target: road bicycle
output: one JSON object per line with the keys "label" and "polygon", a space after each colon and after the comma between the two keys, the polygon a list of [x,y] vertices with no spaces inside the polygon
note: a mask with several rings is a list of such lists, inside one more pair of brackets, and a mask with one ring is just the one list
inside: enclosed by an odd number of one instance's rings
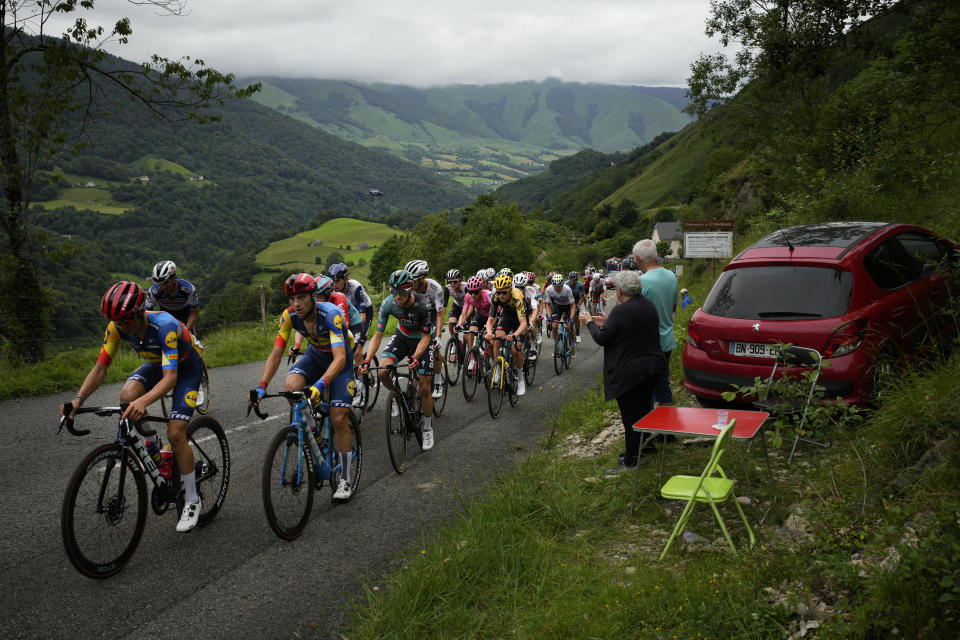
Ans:
{"label": "road bicycle", "polygon": [[526,385],[529,387],[533,385],[534,379],[542,348],[542,343],[537,341],[533,331],[527,333],[527,339],[529,346],[524,352],[523,372]]}
{"label": "road bicycle", "polygon": [[[434,397],[432,407],[432,415],[437,417],[441,416],[444,409],[447,397],[448,387],[448,370],[446,362],[444,358],[440,358],[441,349],[439,343],[436,343],[429,348],[435,349],[434,356],[440,363],[441,370],[439,378],[440,380],[441,394],[439,398]],[[431,389],[437,378],[434,374],[431,384]]]}
{"label": "road bicycle", "polygon": [[595,300],[591,294],[591,299],[588,304],[588,311],[590,315],[601,315],[605,307],[605,291],[602,296]]}
{"label": "road bicycle", "polygon": [[459,333],[469,334],[477,336],[472,348],[466,351],[464,358],[464,363],[461,375],[461,384],[464,397],[467,402],[471,402],[475,396],[478,385],[482,380],[489,393],[489,387],[487,383],[492,366],[490,357],[487,351],[486,343],[483,332],[479,330],[463,330]]}
{"label": "road bicycle", "polygon": [[555,372],[559,375],[565,368],[569,369],[572,358],[575,356],[577,350],[576,343],[571,334],[572,318],[564,321],[550,319],[549,324],[558,324],[557,337],[554,343],[554,352],[553,357]]}
{"label": "road bicycle", "polygon": [[[402,474],[406,468],[409,438],[414,436],[421,451],[423,447],[422,418],[422,397],[417,372],[409,370],[409,364],[392,363],[378,368],[387,369],[390,373],[392,390],[387,394],[387,408],[385,412],[385,422],[388,450],[391,463],[397,474]],[[404,373],[400,372],[400,367],[406,367],[408,371]]]}
{"label": "road bicycle", "polygon": [[[178,519],[184,507],[184,492],[180,470],[174,454],[158,468],[156,459],[147,449],[145,439],[156,436],[156,432],[144,426],[146,422],[169,423],[169,418],[146,415],[139,424],[126,419],[118,420],[116,441],[98,446],[86,456],[74,472],[67,486],[61,510],[61,534],[68,559],[80,573],[90,578],[105,579],[118,573],[134,554],[145,528],[148,501],[146,477],[154,484],[149,501],[154,512],[160,516],[174,506]],[[201,528],[212,522],[224,502],[230,479],[230,452],[224,429],[212,416],[200,416],[187,426],[187,441],[194,454],[197,492],[203,502],[198,524]],[[129,403],[116,406],[77,408],[76,415],[92,413],[102,417],[124,414]],[[73,406],[69,402],[63,406],[59,432],[65,427],[74,436],[88,435],[90,430],[74,428],[74,419],[67,418]]]}
{"label": "road bicycle", "polygon": [[515,340],[511,335],[507,337],[499,338],[500,346],[499,351],[493,360],[489,380],[488,408],[492,418],[497,418],[501,412],[504,394],[508,395],[511,406],[516,406],[519,400],[518,387],[519,369],[511,363],[513,356],[511,347]]}
{"label": "road bicycle", "polygon": [[[196,404],[194,408],[196,412],[202,415],[206,415],[209,410],[211,394],[210,388],[209,377],[206,365],[201,355],[202,369],[202,373],[200,382],[197,389]],[[161,397],[161,411],[163,416],[169,418],[169,410],[172,406],[173,389],[168,393]]]}
{"label": "road bicycle", "polygon": [[[310,515],[316,491],[322,489],[325,481],[330,485],[332,503],[342,472],[342,464],[334,443],[335,430],[330,417],[329,389],[326,390],[325,399],[311,407],[309,387],[304,389],[267,394],[260,399],[283,397],[293,401],[290,411],[290,424],[279,431],[269,445],[263,466],[261,487],[265,513],[268,523],[277,536],[288,541],[296,539],[302,532]],[[356,416],[350,411],[348,417],[352,441],[350,454],[351,486],[353,494],[357,491],[362,470],[362,444]],[[252,409],[260,419],[264,419],[269,415],[258,408],[256,391],[250,391],[247,415]]]}

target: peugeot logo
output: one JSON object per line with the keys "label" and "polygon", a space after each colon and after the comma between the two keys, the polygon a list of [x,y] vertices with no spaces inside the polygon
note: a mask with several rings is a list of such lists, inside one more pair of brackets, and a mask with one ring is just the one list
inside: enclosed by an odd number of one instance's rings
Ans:
{"label": "peugeot logo", "polygon": [[752,329],[754,333],[759,333],[760,327],[760,323],[755,323],[752,325]]}

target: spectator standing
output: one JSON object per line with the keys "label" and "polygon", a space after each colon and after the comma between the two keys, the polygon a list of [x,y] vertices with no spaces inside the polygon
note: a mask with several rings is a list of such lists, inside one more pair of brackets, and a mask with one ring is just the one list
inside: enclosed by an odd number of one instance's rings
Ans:
{"label": "spectator standing", "polygon": [[[603,372],[605,399],[617,401],[624,427],[625,452],[618,457],[618,466],[607,473],[617,473],[633,468],[643,460],[639,449],[642,435],[634,431],[631,426],[653,409],[653,389],[666,370],[666,360],[660,345],[659,316],[653,303],[641,295],[643,288],[640,274],[634,271],[622,271],[613,274],[617,303],[608,316],[582,314],[581,321],[587,327],[595,342],[604,348]],[[645,448],[644,454],[654,450]]]}
{"label": "spectator standing", "polygon": [[661,348],[665,356],[667,365],[666,370],[654,388],[654,401],[660,404],[673,404],[673,399],[669,376],[670,357],[677,345],[674,333],[674,315],[676,310],[678,295],[678,283],[675,273],[661,266],[655,243],[650,239],[642,239],[633,247],[633,254],[641,272],[642,295],[653,303],[658,313],[660,342]]}
{"label": "spectator standing", "polygon": [[692,298],[689,294],[688,290],[685,288],[680,288],[681,305],[681,309],[685,309],[689,305],[693,303]]}

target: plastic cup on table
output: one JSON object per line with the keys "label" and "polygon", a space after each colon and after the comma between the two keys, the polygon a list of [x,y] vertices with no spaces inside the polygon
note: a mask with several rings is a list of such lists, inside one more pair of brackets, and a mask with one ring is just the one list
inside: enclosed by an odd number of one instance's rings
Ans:
{"label": "plastic cup on table", "polygon": [[716,424],[713,425],[713,428],[717,430],[721,430],[727,426],[728,420],[728,410],[718,410],[717,413]]}

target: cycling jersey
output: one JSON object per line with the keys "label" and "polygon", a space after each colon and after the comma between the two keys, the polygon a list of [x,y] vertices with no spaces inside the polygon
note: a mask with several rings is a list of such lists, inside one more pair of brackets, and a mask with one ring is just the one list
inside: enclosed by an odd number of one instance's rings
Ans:
{"label": "cycling jersey", "polygon": [[583,298],[585,291],[583,284],[579,281],[575,282],[567,281],[566,284],[571,290],[573,294],[575,302],[579,302]]}
{"label": "cycling jersey", "polygon": [[342,293],[347,297],[359,313],[363,313],[368,310],[372,312],[372,308],[373,304],[371,299],[360,283],[356,280],[352,279],[348,279],[346,291]]}
{"label": "cycling jersey", "polygon": [[437,322],[437,313],[445,306],[442,298],[443,292],[443,288],[437,281],[430,278],[425,278],[426,289],[422,295],[426,298],[427,305],[431,312],[431,325],[435,327]]}
{"label": "cycling jersey", "polygon": [[458,292],[453,289],[452,285],[448,284],[444,286],[443,307],[447,306],[451,297],[453,298],[455,307],[459,307],[462,309],[464,303],[464,299],[466,295],[466,288],[461,281],[460,287],[460,291]]}
{"label": "cycling jersey", "polygon": [[604,282],[600,278],[596,278],[591,281],[590,288],[590,292],[596,297],[603,293],[604,289]]}
{"label": "cycling jersey", "polygon": [[338,306],[328,302],[315,302],[316,312],[315,336],[310,334],[302,318],[293,311],[293,307],[288,307],[281,315],[280,324],[275,344],[285,348],[289,340],[291,330],[295,330],[302,335],[309,343],[311,348],[325,354],[332,354],[332,347],[343,347],[349,352],[353,347],[350,332],[344,329],[345,322],[344,317]]}
{"label": "cycling jersey", "polygon": [[504,316],[513,316],[518,320],[525,317],[526,313],[526,307],[523,294],[515,288],[510,288],[510,295],[505,302],[498,295],[494,295],[491,307],[491,315]]}
{"label": "cycling jersey", "polygon": [[196,347],[193,337],[183,324],[169,313],[160,311],[144,311],[149,326],[143,339],[133,333],[129,334],[121,331],[113,321],[109,322],[105,331],[103,343],[97,362],[109,367],[121,340],[127,340],[138,354],[151,364],[160,365],[163,370],[177,369],[179,363],[185,363],[195,358],[199,361],[201,353]]}
{"label": "cycling jersey", "polygon": [[472,311],[483,318],[484,323],[489,316],[492,298],[490,291],[483,288],[480,292],[480,299],[478,303],[473,296],[469,295],[465,296],[464,307],[464,311]]}
{"label": "cycling jersey", "polygon": [[329,301],[338,307],[348,320],[348,324],[351,328],[362,324],[362,318],[359,312],[343,293],[334,291],[329,294]]}
{"label": "cycling jersey", "polygon": [[566,284],[561,285],[559,291],[555,285],[550,284],[544,292],[544,298],[548,300],[553,305],[573,305],[576,301],[572,289]]}
{"label": "cycling jersey", "polygon": [[403,307],[397,303],[393,295],[388,295],[383,301],[380,307],[376,330],[381,332],[385,330],[390,314],[398,319],[397,331],[406,337],[420,339],[423,333],[431,333],[433,326],[431,314],[425,296],[418,293],[413,293],[414,303],[409,307]]}
{"label": "cycling jersey", "polygon": [[177,288],[172,295],[167,293],[159,284],[153,284],[146,293],[145,309],[155,311],[164,311],[170,313],[178,320],[184,323],[188,321],[191,311],[199,306],[198,294],[194,285],[184,279],[177,279]]}
{"label": "cycling jersey", "polygon": [[528,312],[537,309],[539,306],[540,290],[534,285],[527,285],[524,289],[525,300],[528,308]]}

